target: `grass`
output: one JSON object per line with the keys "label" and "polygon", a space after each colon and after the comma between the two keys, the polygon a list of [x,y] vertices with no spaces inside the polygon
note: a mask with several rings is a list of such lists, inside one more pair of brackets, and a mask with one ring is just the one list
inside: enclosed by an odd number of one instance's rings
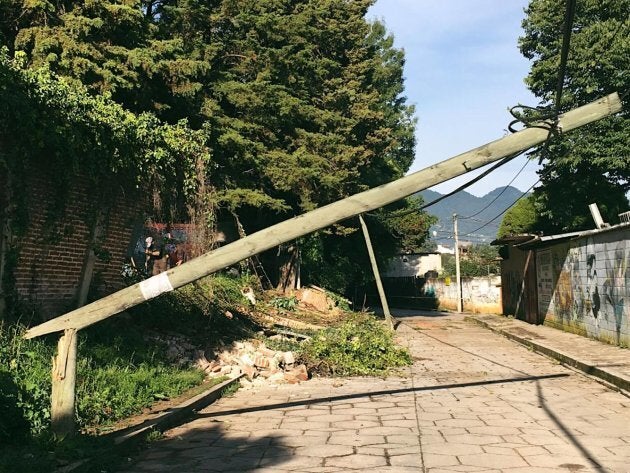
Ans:
{"label": "grass", "polygon": [[[77,460],[97,456],[98,451],[111,451],[112,436],[97,434],[114,431],[121,420],[137,414],[158,402],[176,398],[183,393],[190,397],[209,386],[202,385],[204,374],[196,369],[172,362],[167,355],[168,347],[159,337],[147,339],[147,334],[171,334],[178,331],[194,344],[210,350],[243,338],[253,338],[259,327],[237,313],[234,308],[245,304],[240,289],[243,285],[252,286],[251,281],[225,277],[212,277],[165,295],[129,310],[126,315],[114,317],[79,332],[77,384],[77,422],[83,433],[72,438],[57,439],[49,432],[50,416],[50,361],[55,352],[57,335],[26,341],[22,336],[26,328],[16,324],[0,324],[0,468],[0,473],[26,472],[43,473]],[[269,347],[278,350],[296,352],[299,361],[306,363],[312,372],[338,376],[384,374],[387,370],[412,362],[408,352],[395,346],[392,335],[377,319],[366,315],[353,315],[335,327],[309,334],[313,338],[304,342],[288,340],[264,340]],[[108,462],[120,460],[100,457],[104,465],[96,471],[109,471]],[[231,396],[238,388],[237,384],[222,391],[222,396]],[[228,309],[236,315],[232,319],[222,316]],[[150,441],[157,441],[157,434],[150,434]]]}
{"label": "grass", "polygon": [[126,315],[114,317],[79,332],[77,383],[77,423],[83,434],[60,441],[49,432],[51,383],[50,379],[51,359],[56,350],[57,334],[33,340],[23,340],[25,326],[0,322],[0,441],[0,473],[22,471],[35,473],[52,471],[59,466],[78,459],[89,457],[108,446],[109,439],[96,434],[111,429],[118,421],[140,413],[155,403],[176,397],[185,392],[193,396],[191,388],[202,385],[205,374],[195,368],[173,362],[167,355],[167,345],[159,340],[145,338],[147,333],[161,334],[179,332],[193,342],[204,342],[204,348],[251,336],[253,329],[245,320],[229,320],[221,315],[226,308],[243,303],[240,286],[251,282],[227,277],[213,277],[158,298],[128,311]]}

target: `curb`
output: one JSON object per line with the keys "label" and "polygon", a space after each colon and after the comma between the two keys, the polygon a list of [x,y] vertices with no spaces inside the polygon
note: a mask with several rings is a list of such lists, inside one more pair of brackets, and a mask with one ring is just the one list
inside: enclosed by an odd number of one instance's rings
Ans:
{"label": "curb", "polygon": [[621,377],[597,367],[591,364],[577,359],[571,356],[528,339],[519,336],[512,333],[507,329],[502,329],[477,318],[476,317],[466,316],[464,320],[470,321],[484,327],[509,339],[517,342],[537,352],[561,362],[566,365],[579,370],[586,374],[600,379],[623,391],[630,392],[630,380]]}
{"label": "curb", "polygon": [[206,407],[221,397],[222,391],[241,380],[243,373],[236,377],[214,386],[174,407],[169,409],[142,423],[124,430],[122,434],[117,434],[113,441],[114,446],[101,453],[96,457],[80,460],[61,468],[56,469],[54,473],[70,473],[76,471],[82,471],[99,458],[112,453],[114,450],[126,451],[142,443],[150,432],[163,432],[179,425],[191,417],[193,413]]}

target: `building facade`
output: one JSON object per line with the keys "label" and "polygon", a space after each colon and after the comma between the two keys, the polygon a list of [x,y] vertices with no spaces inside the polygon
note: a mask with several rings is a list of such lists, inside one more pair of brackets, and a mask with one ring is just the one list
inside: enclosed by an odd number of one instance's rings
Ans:
{"label": "building facade", "polygon": [[589,231],[543,237],[520,235],[497,240],[493,243],[503,245],[502,284],[503,313],[533,323],[547,325],[621,346],[630,346],[630,224],[624,223],[611,227]]}

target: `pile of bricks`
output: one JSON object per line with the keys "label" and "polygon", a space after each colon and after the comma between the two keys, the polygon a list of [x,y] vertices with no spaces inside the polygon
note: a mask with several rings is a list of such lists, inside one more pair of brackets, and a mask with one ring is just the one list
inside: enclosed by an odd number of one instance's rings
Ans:
{"label": "pile of bricks", "polygon": [[197,367],[205,371],[209,377],[227,376],[237,376],[242,373],[246,375],[242,382],[245,388],[270,383],[281,384],[288,383],[293,384],[308,380],[308,373],[305,365],[297,364],[293,352],[289,351],[278,351],[267,348],[264,343],[255,341],[245,341],[243,342],[233,342],[232,345],[214,353],[215,357],[209,361],[203,350],[197,351],[194,362]]}

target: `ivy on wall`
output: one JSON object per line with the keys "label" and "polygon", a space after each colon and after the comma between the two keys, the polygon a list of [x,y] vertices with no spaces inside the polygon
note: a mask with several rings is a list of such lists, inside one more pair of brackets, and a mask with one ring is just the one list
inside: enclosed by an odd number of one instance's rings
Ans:
{"label": "ivy on wall", "polygon": [[[30,224],[28,175],[42,173],[54,188],[54,193],[40,204],[46,206],[46,226],[51,232],[46,237],[47,243],[53,244],[73,229],[63,223],[69,190],[74,178],[89,179],[89,211],[83,216],[89,229],[94,227],[99,210],[109,207],[121,194],[128,199],[141,199],[150,214],[169,220],[180,218],[198,204],[197,195],[210,167],[210,153],[206,143],[207,129],[191,130],[185,119],[173,124],[165,124],[150,113],[134,114],[104,95],[93,96],[82,86],[57,77],[47,69],[24,69],[21,55],[10,59],[6,50],[0,50],[0,172],[3,177],[0,220],[10,236],[5,243],[5,256],[14,261],[20,237],[24,236]],[[11,280],[6,273],[11,267],[10,263],[5,269],[4,282]],[[5,294],[11,290],[4,285]]]}

